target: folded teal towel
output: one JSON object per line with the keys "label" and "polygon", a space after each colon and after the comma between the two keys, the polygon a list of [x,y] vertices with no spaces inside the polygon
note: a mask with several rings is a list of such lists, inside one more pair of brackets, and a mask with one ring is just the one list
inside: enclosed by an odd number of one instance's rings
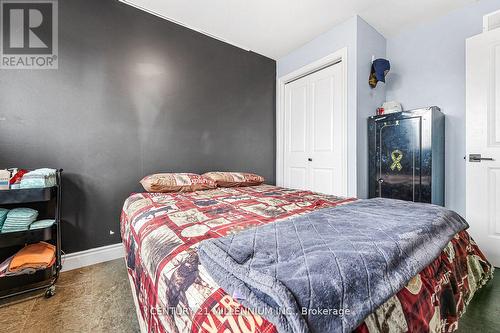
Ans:
{"label": "folded teal towel", "polygon": [[8,209],[0,208],[0,229],[1,229],[4,223],[6,218],[9,211]]}
{"label": "folded teal towel", "polygon": [[28,230],[30,224],[37,220],[38,215],[38,211],[30,208],[15,208],[8,211],[7,216],[3,224],[1,231],[2,233]]}
{"label": "folded teal towel", "polygon": [[31,229],[35,229],[46,228],[52,226],[55,222],[55,220],[53,219],[46,219],[42,220],[36,221],[31,224],[29,228]]}
{"label": "folded teal towel", "polygon": [[7,215],[7,218],[30,218],[34,216],[36,217],[38,215],[38,211],[30,208],[14,208],[9,211]]}

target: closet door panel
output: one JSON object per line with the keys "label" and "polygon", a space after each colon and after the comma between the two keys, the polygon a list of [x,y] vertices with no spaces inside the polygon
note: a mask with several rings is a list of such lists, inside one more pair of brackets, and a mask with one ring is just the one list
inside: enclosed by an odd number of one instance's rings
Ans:
{"label": "closet door panel", "polygon": [[313,191],[321,193],[333,194],[334,174],[334,170],[331,168],[317,168],[312,167],[310,172],[311,176],[311,186]]}
{"label": "closet door panel", "polygon": [[337,100],[339,96],[338,88],[338,66],[335,65],[310,75],[310,99],[309,103],[311,110],[310,117],[311,119],[309,129],[310,133],[310,154],[309,159],[310,170],[309,174],[311,187],[313,191],[330,194],[339,194],[338,189],[335,185],[335,177],[341,177],[341,170],[338,166],[339,155],[340,151],[336,146],[336,140],[340,135],[338,119],[336,117],[339,112]]}
{"label": "closet door panel", "polygon": [[312,146],[312,152],[332,152],[334,147],[333,144],[333,133],[332,129],[334,125],[333,108],[333,96],[334,86],[333,77],[325,77],[313,82],[311,85],[311,97],[312,118],[310,132],[311,130]]}
{"label": "closet door panel", "polygon": [[307,174],[308,172],[306,167],[301,168],[299,167],[291,167],[289,171],[290,171],[289,185],[286,186],[291,188],[298,189],[306,189],[307,185],[306,183],[307,181]]}
{"label": "closet door panel", "polygon": [[307,159],[309,142],[308,123],[308,83],[306,78],[296,81],[287,85],[285,95],[286,102],[285,105],[285,168],[284,173],[285,179],[285,186],[291,188],[304,189],[308,188],[308,167]]}
{"label": "closet door panel", "polygon": [[306,151],[308,134],[306,126],[307,110],[307,85],[301,85],[296,88],[291,90],[291,98],[289,111],[290,125],[289,139],[290,143],[290,152],[295,153],[305,153]]}

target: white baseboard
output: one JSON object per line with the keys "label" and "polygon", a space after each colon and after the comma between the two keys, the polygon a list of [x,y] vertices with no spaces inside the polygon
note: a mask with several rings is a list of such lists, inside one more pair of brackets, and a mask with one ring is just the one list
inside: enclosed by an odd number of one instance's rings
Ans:
{"label": "white baseboard", "polygon": [[110,245],[91,249],[79,252],[72,253],[68,254],[62,256],[62,271],[67,271],[104,262],[124,257],[124,249],[122,243],[119,243]]}

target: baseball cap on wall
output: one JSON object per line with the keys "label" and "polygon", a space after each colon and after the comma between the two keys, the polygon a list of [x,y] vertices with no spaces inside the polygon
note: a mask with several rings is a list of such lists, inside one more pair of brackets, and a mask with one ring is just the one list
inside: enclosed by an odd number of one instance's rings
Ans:
{"label": "baseball cap on wall", "polygon": [[371,71],[369,79],[369,83],[370,87],[375,88],[378,82],[380,81],[385,83],[385,77],[389,71],[390,69],[390,62],[386,59],[381,58],[374,60],[371,67]]}

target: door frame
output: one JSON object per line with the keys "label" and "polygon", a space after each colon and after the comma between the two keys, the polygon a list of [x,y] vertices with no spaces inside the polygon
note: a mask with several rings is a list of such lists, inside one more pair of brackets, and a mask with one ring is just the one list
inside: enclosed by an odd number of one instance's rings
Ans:
{"label": "door frame", "polygon": [[342,100],[342,127],[344,132],[341,136],[343,141],[340,147],[344,162],[343,165],[343,187],[345,190],[345,195],[351,196],[356,193],[356,189],[349,188],[348,178],[348,174],[353,171],[356,175],[356,165],[349,167],[347,151],[348,105],[348,93],[347,89],[348,79],[348,66],[347,61],[348,51],[347,47],[345,47],[325,57],[304,66],[276,80],[276,183],[279,187],[284,185],[284,179],[285,127],[284,121],[285,111],[285,85],[290,82],[313,73],[326,67],[339,63],[342,67],[342,78],[343,84],[341,96]]}

